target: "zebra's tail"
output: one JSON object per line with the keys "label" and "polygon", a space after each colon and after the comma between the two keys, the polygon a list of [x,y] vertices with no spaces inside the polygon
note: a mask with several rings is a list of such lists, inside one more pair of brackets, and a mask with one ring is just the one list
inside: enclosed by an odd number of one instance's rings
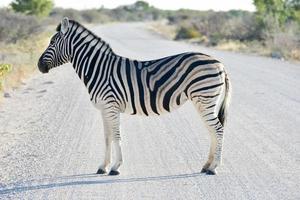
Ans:
{"label": "zebra's tail", "polygon": [[227,113],[231,97],[231,84],[229,79],[227,73],[225,73],[225,93],[223,101],[222,101],[218,115],[218,118],[221,123],[223,126],[224,127],[226,120]]}

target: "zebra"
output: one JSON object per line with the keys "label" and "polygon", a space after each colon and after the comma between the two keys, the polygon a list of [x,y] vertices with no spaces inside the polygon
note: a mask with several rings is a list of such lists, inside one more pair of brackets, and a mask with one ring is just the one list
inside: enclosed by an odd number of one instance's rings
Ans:
{"label": "zebra", "polygon": [[216,169],[221,163],[222,147],[225,121],[231,95],[231,83],[222,63],[207,55],[197,52],[187,52],[158,59],[146,61],[135,60],[117,55],[107,43],[75,20],[70,20],[65,17],[57,27],[56,32],[52,37],[49,45],[39,58],[38,65],[40,72],[47,73],[51,69],[66,63],[72,63],[74,69],[86,87],[90,96],[90,101],[101,111],[104,130],[105,146],[104,160],[98,168],[97,174],[106,174],[111,162],[111,151],[114,146],[116,159],[108,174],[113,175],[119,175],[119,168],[123,162],[120,140],[120,113],[125,113],[133,115],[152,116],[171,112],[181,106],[188,100],[192,102],[206,126],[211,136],[211,141],[208,159],[200,172],[215,175]]}

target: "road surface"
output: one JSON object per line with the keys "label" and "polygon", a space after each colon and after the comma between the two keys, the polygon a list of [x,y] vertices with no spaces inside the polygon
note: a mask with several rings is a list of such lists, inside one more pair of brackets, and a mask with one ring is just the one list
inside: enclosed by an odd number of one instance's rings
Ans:
{"label": "road surface", "polygon": [[212,55],[224,63],[232,80],[233,94],[225,136],[223,164],[216,177],[199,173],[208,156],[209,136],[192,105],[188,103],[173,113],[159,117],[142,117],[121,115],[121,131],[124,160],[120,176],[97,175],[95,173],[104,155],[103,129],[100,114],[89,101],[88,93],[69,64],[53,70],[44,76],[38,72],[15,91],[10,92],[10,97],[4,99],[0,108],[0,199],[173,199],[227,199],[231,200],[252,199],[300,199],[300,66],[295,64],[272,59],[235,53],[218,51],[167,40],[146,29],[144,24],[113,24],[93,27],[94,31],[111,44],[116,53],[138,59],[151,59],[186,51],[198,51]]}

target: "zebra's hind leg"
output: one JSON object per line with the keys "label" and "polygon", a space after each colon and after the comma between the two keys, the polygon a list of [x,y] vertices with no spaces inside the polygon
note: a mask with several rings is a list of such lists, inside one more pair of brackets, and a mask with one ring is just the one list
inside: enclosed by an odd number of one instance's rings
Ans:
{"label": "zebra's hind leg", "polygon": [[219,120],[216,105],[217,99],[210,99],[209,101],[201,102],[202,99],[194,99],[192,100],[194,104],[202,118],[209,132],[211,137],[211,141],[209,154],[208,159],[206,163],[203,167],[201,171],[203,173],[209,174],[213,175],[217,173],[216,168],[221,164],[222,154],[223,132],[223,126]]}
{"label": "zebra's hind leg", "polygon": [[[221,124],[220,126],[222,127],[218,130],[215,130],[219,128],[214,128],[216,129],[209,128],[209,130],[211,137],[211,144],[210,151],[209,155],[208,160],[201,170],[202,173],[213,175],[217,174],[216,168],[221,165],[222,158],[222,154],[223,136],[223,128]],[[218,119],[216,121],[215,119],[215,124],[218,123],[220,123]]]}

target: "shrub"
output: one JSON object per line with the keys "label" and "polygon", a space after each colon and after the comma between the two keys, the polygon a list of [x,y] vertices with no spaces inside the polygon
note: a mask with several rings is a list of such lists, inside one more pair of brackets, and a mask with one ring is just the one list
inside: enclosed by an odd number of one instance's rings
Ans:
{"label": "shrub", "polygon": [[113,20],[106,14],[105,13],[95,9],[91,9],[89,10],[84,10],[80,12],[82,18],[84,22],[89,23],[103,23],[108,22]]}
{"label": "shrub", "polygon": [[211,36],[209,38],[209,45],[215,46],[222,41],[223,37],[221,34],[216,32],[216,33],[211,34]]}
{"label": "shrub", "polygon": [[61,20],[63,17],[67,17],[70,19],[76,20],[77,21],[81,23],[103,23],[111,21],[113,21],[113,20],[106,11],[106,9],[101,9],[99,10],[95,9],[81,10],[81,11],[73,9],[69,9],[55,8],[50,14],[50,19],[51,17],[52,21],[51,23],[56,24],[61,21]]}
{"label": "shrub", "polygon": [[95,9],[81,10],[69,9],[55,8],[51,11],[50,16],[51,20],[49,20],[50,23],[54,23],[54,21],[58,22],[65,16],[80,22],[85,23],[102,23],[114,21],[148,21],[161,19],[167,16],[166,11],[160,10],[151,6],[146,2],[141,1],[137,1],[137,2],[131,5],[120,6],[116,8],[112,9],[107,9],[103,8]]}
{"label": "shrub", "polygon": [[6,74],[11,71],[11,65],[9,64],[1,64],[0,62],[0,78],[4,76]]}
{"label": "shrub", "polygon": [[10,64],[1,64],[0,62],[0,92],[3,88],[3,82],[4,76],[12,70],[12,68]]}
{"label": "shrub", "polygon": [[201,37],[201,34],[193,27],[187,27],[183,26],[181,27],[180,27],[175,37],[176,40],[183,39],[188,39],[197,38]]}
{"label": "shrub", "polygon": [[244,14],[239,16],[235,16],[230,18],[224,23],[223,34],[224,39],[229,40],[236,40],[243,41],[248,40],[259,39],[260,37],[260,32],[258,24],[256,22],[254,14],[246,13]]}
{"label": "shrub", "polygon": [[223,37],[224,33],[224,29],[227,28],[224,26],[229,17],[225,12],[215,12],[212,11],[208,12],[206,13],[208,14],[196,16],[191,20],[191,22],[201,34],[208,37],[208,38],[213,37],[217,34]]}
{"label": "shrub", "polygon": [[267,46],[271,49],[272,52],[276,52],[280,53],[283,57],[288,58],[293,58],[297,59],[298,57],[297,51],[298,53],[300,49],[300,28],[295,21],[294,23],[292,23],[286,24],[284,30],[270,34],[266,41]]}
{"label": "shrub", "polygon": [[132,5],[120,6],[107,12],[107,14],[115,21],[148,21],[160,19],[164,17],[165,17],[165,11],[163,11],[151,6],[146,2],[140,1],[138,1]]}
{"label": "shrub", "polygon": [[21,14],[2,9],[0,9],[0,40],[1,42],[10,43],[10,42],[15,43],[19,40],[29,37],[31,35],[42,31],[43,29],[40,22],[33,16],[28,16]]}
{"label": "shrub", "polygon": [[30,15],[43,16],[48,16],[53,7],[53,3],[52,0],[15,0],[11,3],[11,7],[12,7],[14,11],[19,12]]}
{"label": "shrub", "polygon": [[52,10],[50,14],[50,18],[52,18],[55,23],[56,24],[62,20],[64,16],[65,17],[69,17],[67,18],[72,19],[80,22],[83,21],[82,17],[79,10],[71,9],[64,9],[60,8],[56,8]]}

